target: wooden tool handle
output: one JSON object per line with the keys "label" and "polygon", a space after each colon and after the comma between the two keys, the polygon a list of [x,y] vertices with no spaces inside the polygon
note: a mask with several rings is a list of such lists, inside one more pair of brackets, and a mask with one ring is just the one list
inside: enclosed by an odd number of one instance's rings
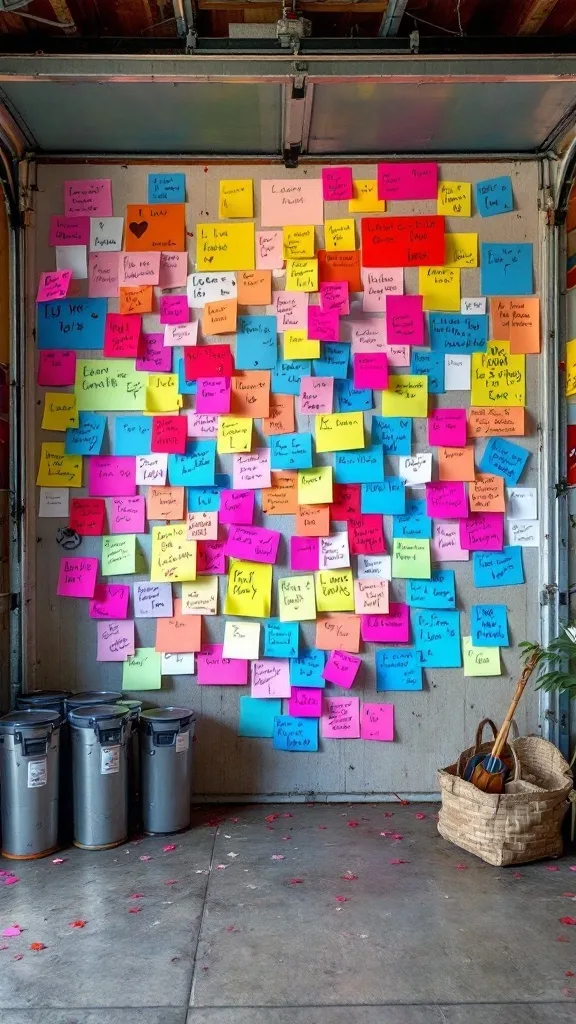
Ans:
{"label": "wooden tool handle", "polygon": [[490,757],[499,757],[507,739],[512,720],[521,697],[538,659],[538,652],[535,652],[526,664],[521,676],[518,680],[515,693],[502,726],[495,740]]}

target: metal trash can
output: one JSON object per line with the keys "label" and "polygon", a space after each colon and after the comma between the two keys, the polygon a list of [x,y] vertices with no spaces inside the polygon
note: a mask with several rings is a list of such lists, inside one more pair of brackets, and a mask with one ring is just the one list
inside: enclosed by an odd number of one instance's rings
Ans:
{"label": "metal trash can", "polygon": [[140,761],[138,723],[143,704],[142,700],[122,697],[118,704],[129,709],[127,748],[129,799],[128,809],[129,829],[130,834],[134,834],[141,826],[140,777]]}
{"label": "metal trash can", "polygon": [[0,771],[2,782],[1,805],[2,831],[2,855],[8,858],[24,860],[42,857],[54,852],[58,847],[58,817],[60,714],[53,710],[31,710],[23,709],[12,712],[0,719]]}
{"label": "metal trash can", "polygon": [[192,751],[195,721],[193,712],[187,709],[168,707],[142,711],[140,718],[142,785],[142,817],[144,831],[149,834],[178,832],[189,827],[191,816]]}
{"label": "metal trash can", "polygon": [[66,717],[66,700],[72,697],[72,690],[44,690],[36,689],[18,695],[16,699],[16,709],[48,709],[56,711],[63,717],[60,728],[59,783],[58,838],[60,845],[67,845],[72,839],[72,774],[70,732]]}
{"label": "metal trash can", "polygon": [[65,713],[65,701],[72,696],[72,691],[68,690],[44,690],[36,689],[25,693],[23,692],[16,697],[16,708],[21,709],[44,710],[48,709],[56,711],[63,717]]}
{"label": "metal trash can", "polygon": [[121,698],[121,693],[116,691],[87,691],[84,693],[75,693],[66,699],[66,712],[76,708],[87,706],[108,705],[116,704]]}
{"label": "metal trash can", "polygon": [[127,765],[128,709],[118,705],[95,705],[69,710],[68,715],[72,738],[74,824],[74,845],[86,849],[106,849],[119,845],[126,840],[128,832],[128,770]]}

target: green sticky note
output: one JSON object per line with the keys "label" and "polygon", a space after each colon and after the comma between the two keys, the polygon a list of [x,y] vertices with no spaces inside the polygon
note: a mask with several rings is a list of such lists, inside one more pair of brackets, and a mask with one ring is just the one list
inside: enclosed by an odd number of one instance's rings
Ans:
{"label": "green sticky note", "polygon": [[500,647],[473,646],[471,636],[462,636],[462,647],[464,670],[464,677],[483,676],[501,676]]}
{"label": "green sticky note", "polygon": [[426,539],[417,539],[395,538],[393,542],[392,567],[392,577],[407,579],[431,579],[430,541]]}
{"label": "green sticky note", "polygon": [[144,410],[146,406],[146,390],[149,375],[145,372],[135,370],[135,360],[127,359],[78,359],[76,363],[75,393],[77,410],[87,411],[133,411]]}
{"label": "green sticky note", "polygon": [[134,690],[153,690],[161,688],[162,655],[153,648],[140,648],[135,650],[134,655],[127,658],[123,665],[122,689],[127,691]]}
{"label": "green sticky note", "polygon": [[102,575],[107,576],[134,574],[136,570],[136,535],[125,534],[123,535],[109,535],[103,536],[102,553]]}

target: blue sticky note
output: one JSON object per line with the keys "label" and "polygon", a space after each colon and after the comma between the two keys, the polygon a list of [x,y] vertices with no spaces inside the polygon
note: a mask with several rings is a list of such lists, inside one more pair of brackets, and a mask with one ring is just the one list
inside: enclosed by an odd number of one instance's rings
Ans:
{"label": "blue sticky note", "polygon": [[416,690],[423,690],[423,680],[422,665],[419,651],[413,648],[392,648],[377,649],[375,653],[376,681],[376,688],[378,692],[395,690],[399,691]]}
{"label": "blue sticky note", "polygon": [[479,467],[481,472],[500,476],[504,478],[508,486],[513,486],[517,484],[530,454],[526,449],[517,444],[500,437],[491,437],[487,443],[480,461]]}
{"label": "blue sticky note", "polygon": [[299,396],[300,392],[300,386],[302,377],[311,375],[311,360],[288,360],[286,361],[278,361],[272,372],[271,381],[271,393]]}
{"label": "blue sticky note", "polygon": [[107,302],[106,298],[77,298],[37,304],[37,344],[39,349],[94,350],[103,348]]}
{"label": "blue sticky note", "polygon": [[511,177],[506,175],[477,182],[475,188],[475,197],[478,213],[483,217],[488,217],[512,211],[513,207],[513,194]]}
{"label": "blue sticky note", "polygon": [[133,416],[116,416],[114,423],[114,446],[113,451],[114,455],[133,456],[150,454],[151,448],[152,416],[135,415]]}
{"label": "blue sticky note", "polygon": [[427,609],[455,609],[455,574],[454,570],[432,570],[431,579],[411,579],[406,581],[406,602],[409,606]]}
{"label": "blue sticky note", "polygon": [[325,656],[324,651],[316,649],[301,650],[299,657],[290,659],[290,682],[292,686],[322,688],[324,688],[326,682],[322,675],[325,665]]}
{"label": "blue sticky note", "polygon": [[513,243],[505,244],[481,242],[481,294],[489,296],[525,296],[534,294],[533,279],[533,243]]}
{"label": "blue sticky note", "polygon": [[281,699],[271,699],[253,698],[249,696],[240,696],[240,705],[239,735],[244,737],[271,738],[274,733],[274,719],[281,715],[282,703]]}
{"label": "blue sticky note", "polygon": [[185,173],[175,172],[177,173],[166,173],[160,174],[156,173],[148,175],[148,203],[152,204],[157,203],[183,203],[186,201],[185,180]]}
{"label": "blue sticky note", "polygon": [[107,421],[107,417],[102,414],[79,411],[79,424],[77,428],[70,428],[66,430],[65,443],[65,454],[94,455],[100,454]]}
{"label": "blue sticky note", "polygon": [[299,649],[299,622],[282,622],[277,619],[266,619],[264,623],[264,656],[272,658],[297,658]]}
{"label": "blue sticky note", "polygon": [[294,433],[273,436],[270,438],[271,458],[270,466],[272,470],[288,469],[292,470],[312,468],[312,435],[308,433]]}
{"label": "blue sticky note", "polygon": [[274,718],[273,749],[280,750],[302,752],[314,752],[318,750],[318,719],[310,718],[298,718],[288,715],[281,715]]}
{"label": "blue sticky note", "polygon": [[334,384],[335,412],[347,412],[368,411],[373,408],[373,393],[371,389],[360,389],[354,388],[352,381],[347,379],[335,379]]}
{"label": "blue sticky note", "polygon": [[194,440],[187,443],[186,454],[182,455],[168,455],[168,478],[171,486],[198,486],[214,485],[215,475],[216,440]]}
{"label": "blue sticky note", "polygon": [[207,512],[219,511],[220,507],[220,494],[221,490],[230,486],[230,480],[229,475],[215,474],[215,482],[213,486],[198,487],[189,487],[187,490],[187,510],[190,512],[196,512],[200,511]]}
{"label": "blue sticky note", "polygon": [[467,315],[456,313],[432,312],[429,315],[428,327],[431,349],[439,353],[452,354],[466,354],[474,352],[483,352],[487,351],[488,331],[488,316],[484,314],[476,315]]}
{"label": "blue sticky note", "polygon": [[420,651],[422,665],[433,668],[448,668],[461,667],[462,663],[460,629],[459,620],[461,614],[457,611],[419,611],[413,614],[412,623],[416,648]]}
{"label": "blue sticky note", "polygon": [[361,514],[376,514],[395,515],[405,512],[405,485],[402,479],[395,477],[385,477],[384,480],[372,483],[361,483]]}
{"label": "blue sticky note", "polygon": [[314,375],[322,377],[332,377],[336,379],[343,379],[347,378],[351,347],[349,343],[329,342],[321,342],[321,357],[312,361]]}
{"label": "blue sticky note", "polygon": [[411,455],[412,418],[384,417],[373,415],[372,420],[372,444],[381,444],[385,454],[407,456]]}
{"label": "blue sticky note", "polygon": [[444,393],[445,389],[444,376],[445,378],[445,362],[443,353],[430,350],[412,347],[411,356],[410,373],[424,375],[428,376],[428,393],[433,394],[439,394]]}
{"label": "blue sticky note", "polygon": [[344,451],[334,453],[334,481],[338,483],[372,483],[384,480],[383,455],[382,445],[374,445],[370,448],[357,451]]}
{"label": "blue sticky note", "polygon": [[505,546],[501,552],[473,552],[473,579],[475,587],[480,588],[499,586],[518,585],[524,583],[524,576],[521,546]]}
{"label": "blue sticky note", "polygon": [[496,605],[484,604],[482,605],[472,605],[470,612],[470,619],[472,642],[474,646],[500,647],[509,646],[509,640],[507,614],[507,605]]}
{"label": "blue sticky note", "polygon": [[177,360],[178,384],[178,390],[181,395],[187,394],[191,394],[195,395],[197,392],[197,384],[196,380],[192,381],[186,381],[185,374],[185,363],[183,357]]}
{"label": "blue sticky note", "polygon": [[242,370],[262,370],[273,369],[277,362],[277,320],[275,316],[259,315],[240,315],[237,319],[237,334],[235,358],[235,368]]}
{"label": "blue sticky note", "polygon": [[410,498],[406,500],[405,514],[393,516],[393,538],[432,539],[432,519],[426,514],[426,500]]}

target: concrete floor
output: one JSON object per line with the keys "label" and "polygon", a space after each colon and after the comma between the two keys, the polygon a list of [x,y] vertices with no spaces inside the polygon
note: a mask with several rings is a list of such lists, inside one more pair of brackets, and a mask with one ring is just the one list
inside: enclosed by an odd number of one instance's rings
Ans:
{"label": "concrete floor", "polygon": [[[169,839],[146,838],[112,851],[93,853],[72,849],[59,853],[65,862],[1,863],[20,878],[16,884],[0,886],[0,930],[17,923],[23,934],[0,940],[0,1022],[14,1024],[553,1024],[576,1022],[576,929],[558,922],[562,916],[576,917],[576,857],[514,869],[494,869],[444,842],[437,834],[434,805],[294,805],[213,808],[198,813],[192,831]],[[36,941],[46,946],[38,952],[28,948]],[[69,926],[77,920],[86,921],[83,929]]]}

